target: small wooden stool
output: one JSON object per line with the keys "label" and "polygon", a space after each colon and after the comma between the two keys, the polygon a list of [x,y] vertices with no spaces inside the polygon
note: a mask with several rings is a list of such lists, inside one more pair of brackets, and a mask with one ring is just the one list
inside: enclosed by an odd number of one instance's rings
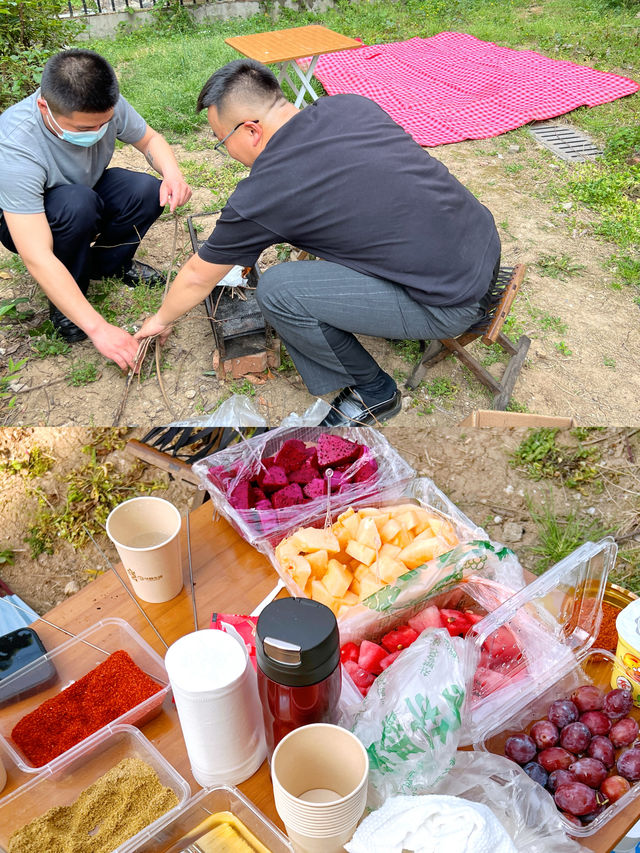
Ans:
{"label": "small wooden stool", "polygon": [[[420,341],[422,356],[406,383],[407,388],[414,391],[425,376],[427,369],[452,353],[488,388],[494,392],[493,409],[505,410],[510,400],[514,386],[527,354],[531,341],[523,334],[515,344],[501,331],[524,277],[527,266],[519,264],[512,268],[501,267],[497,280],[490,293],[490,303],[485,316],[456,338],[430,341],[428,348],[425,341]],[[511,356],[499,381],[464,348],[478,337],[488,346],[496,343]]]}

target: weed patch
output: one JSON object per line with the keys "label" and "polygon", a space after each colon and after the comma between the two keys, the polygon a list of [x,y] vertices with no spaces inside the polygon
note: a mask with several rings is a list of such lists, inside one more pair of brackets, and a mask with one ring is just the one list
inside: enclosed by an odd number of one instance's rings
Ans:
{"label": "weed patch", "polygon": [[581,490],[588,485],[594,485],[599,477],[597,463],[601,455],[597,447],[584,447],[579,439],[577,447],[559,446],[556,441],[558,429],[552,428],[541,428],[530,431],[511,456],[511,464],[523,470],[532,480],[553,479],[568,487]]}

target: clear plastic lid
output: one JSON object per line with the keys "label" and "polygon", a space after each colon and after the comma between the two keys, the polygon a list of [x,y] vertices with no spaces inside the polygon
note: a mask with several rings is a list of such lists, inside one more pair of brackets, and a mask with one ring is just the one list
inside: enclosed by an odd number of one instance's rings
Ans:
{"label": "clear plastic lid", "polygon": [[479,741],[556,680],[582,660],[593,644],[599,630],[602,613],[601,606],[608,574],[615,562],[617,546],[610,536],[597,543],[587,542],[577,549],[476,624],[474,632],[479,654],[478,672],[487,676],[475,680],[476,695],[472,715],[472,731],[474,742]]}

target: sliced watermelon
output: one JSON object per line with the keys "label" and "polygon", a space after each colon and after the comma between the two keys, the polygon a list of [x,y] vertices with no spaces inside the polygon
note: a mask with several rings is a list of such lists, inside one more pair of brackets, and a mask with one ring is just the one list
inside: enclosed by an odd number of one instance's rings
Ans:
{"label": "sliced watermelon", "polygon": [[343,664],[355,685],[364,697],[376,678],[373,674],[368,672],[358,665],[355,661],[348,660]]}
{"label": "sliced watermelon", "polygon": [[439,609],[435,606],[430,606],[408,620],[408,625],[420,634],[428,628],[439,628],[443,627]]}
{"label": "sliced watermelon", "polygon": [[479,698],[484,698],[505,685],[509,680],[493,670],[482,667],[478,667],[474,675],[473,686],[473,695]]}
{"label": "sliced watermelon", "polygon": [[343,664],[348,660],[356,662],[358,661],[359,653],[359,648],[355,643],[351,642],[347,642],[341,647],[340,652],[341,660]]}
{"label": "sliced watermelon", "polygon": [[483,645],[483,650],[487,651],[493,661],[492,668],[496,669],[501,665],[507,664],[519,658],[521,654],[520,649],[511,630],[503,625],[495,631],[488,637]]}
{"label": "sliced watermelon", "polygon": [[360,647],[358,661],[358,665],[372,674],[377,675],[382,672],[381,661],[388,656],[387,650],[381,646],[373,642],[367,640],[363,640]]}
{"label": "sliced watermelon", "polygon": [[401,650],[408,647],[416,640],[419,635],[417,631],[412,628],[408,625],[404,625],[389,632],[382,637],[381,643],[390,653]]}
{"label": "sliced watermelon", "polygon": [[443,627],[446,628],[451,636],[464,636],[470,627],[471,623],[463,612],[457,610],[441,609],[440,613]]}
{"label": "sliced watermelon", "polygon": [[394,652],[387,655],[380,663],[382,670],[384,670],[393,663],[402,652],[402,649]]}

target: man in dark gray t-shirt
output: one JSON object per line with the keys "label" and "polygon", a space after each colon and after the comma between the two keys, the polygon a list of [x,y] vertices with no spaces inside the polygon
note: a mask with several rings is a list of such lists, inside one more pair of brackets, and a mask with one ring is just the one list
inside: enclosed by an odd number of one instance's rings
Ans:
{"label": "man in dark gray t-shirt", "polygon": [[501,245],[491,213],[434,158],[427,153],[373,101],[353,94],[323,98],[301,111],[285,100],[272,72],[251,60],[236,60],[214,74],[200,93],[198,109],[207,108],[211,128],[232,157],[251,167],[250,177],[240,182],[224,208],[209,239],[180,272],[158,313],[137,333],[139,338],[156,333],[166,336],[169,325],[210,291],[234,264],[252,265],[265,247],[285,240],[323,260],[281,264],[266,271],[259,280],[257,296],[264,315],[280,335],[310,392],[323,395],[341,388],[323,425],[331,426],[385,421],[401,409],[401,397],[394,380],[382,370],[354,336],[360,334],[400,339],[430,339],[456,336],[470,327],[483,313],[483,300],[498,272]]}
{"label": "man in dark gray t-shirt", "polygon": [[[153,268],[132,260],[139,242],[167,203],[172,210],[189,200],[191,192],[165,139],[154,131],[120,94],[115,73],[107,61],[90,50],[67,50],[53,56],[45,66],[40,90],[6,110],[0,117],[0,242],[19,255],[50,301],[50,315],[54,326],[69,343],[89,337],[100,352],[123,368],[133,366],[138,344],[126,331],[109,324],[94,310],[85,297],[90,278],[117,275],[133,287],[139,280],[161,283],[161,277]],[[150,174],[109,167],[117,139],[135,146],[164,178],[162,182]]]}

